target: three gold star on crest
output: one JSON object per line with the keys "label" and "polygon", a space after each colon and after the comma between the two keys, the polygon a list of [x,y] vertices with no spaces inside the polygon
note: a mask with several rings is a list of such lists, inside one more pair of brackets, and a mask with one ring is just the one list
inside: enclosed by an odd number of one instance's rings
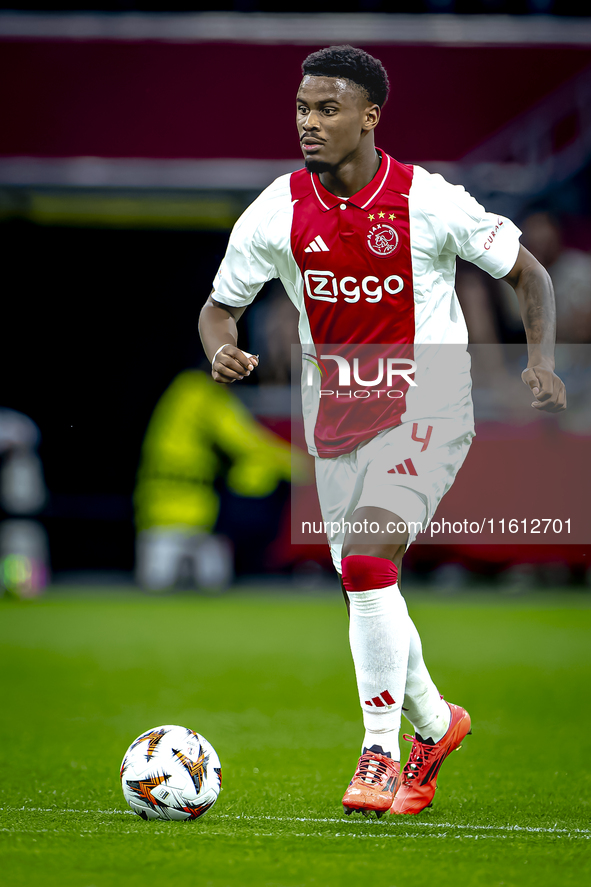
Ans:
{"label": "three gold star on crest", "polygon": [[[381,211],[377,213],[378,218],[382,219],[386,217],[386,213],[383,211]],[[368,214],[368,218],[371,222],[375,220],[375,214]],[[397,216],[393,213],[389,213],[388,216],[390,220],[394,220]]]}

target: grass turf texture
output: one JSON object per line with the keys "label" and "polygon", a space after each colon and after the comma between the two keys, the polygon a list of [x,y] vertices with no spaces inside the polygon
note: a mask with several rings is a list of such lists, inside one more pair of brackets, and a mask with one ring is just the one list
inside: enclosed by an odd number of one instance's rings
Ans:
{"label": "grass turf texture", "polygon": [[[471,710],[474,733],[443,766],[433,808],[413,817],[345,818],[339,801],[356,763],[362,733],[344,609],[338,591],[331,597],[232,593],[218,599],[184,595],[153,599],[134,593],[95,590],[78,595],[53,590],[38,602],[0,601],[0,684],[2,704],[0,735],[0,878],[4,884],[91,887],[152,883],[216,886],[373,885],[380,887],[579,885],[591,877],[588,766],[591,601],[587,595],[549,594],[514,599],[486,594],[448,598],[411,594],[408,603],[422,636],[429,666],[446,696]],[[224,791],[205,818],[191,823],[144,822],[126,808],[117,774],[128,744],[144,730],[167,722],[197,729],[213,743],[223,763]]]}

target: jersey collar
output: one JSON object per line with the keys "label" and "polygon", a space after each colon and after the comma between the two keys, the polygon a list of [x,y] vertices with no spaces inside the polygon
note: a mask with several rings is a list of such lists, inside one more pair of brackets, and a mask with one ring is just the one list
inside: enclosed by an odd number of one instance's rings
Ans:
{"label": "jersey collar", "polygon": [[318,174],[312,172],[311,177],[313,189],[323,212],[334,208],[345,202],[364,210],[371,207],[383,193],[386,188],[392,167],[392,159],[386,152],[376,149],[381,156],[381,163],[373,179],[362,189],[350,197],[345,199],[337,196],[328,191],[321,183]]}

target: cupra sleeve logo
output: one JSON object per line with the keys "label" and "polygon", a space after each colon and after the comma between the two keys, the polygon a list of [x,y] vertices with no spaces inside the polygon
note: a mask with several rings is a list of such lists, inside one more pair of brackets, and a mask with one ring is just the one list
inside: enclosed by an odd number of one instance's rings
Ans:
{"label": "cupra sleeve logo", "polygon": [[396,250],[399,244],[399,237],[395,228],[390,225],[383,223],[378,223],[370,228],[367,237],[367,247],[376,255],[384,257],[392,255]]}

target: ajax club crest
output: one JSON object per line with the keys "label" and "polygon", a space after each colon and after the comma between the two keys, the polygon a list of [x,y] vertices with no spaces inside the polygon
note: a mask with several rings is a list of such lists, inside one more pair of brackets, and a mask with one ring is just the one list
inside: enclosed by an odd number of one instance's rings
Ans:
{"label": "ajax club crest", "polygon": [[367,236],[367,247],[376,255],[385,257],[392,255],[397,249],[399,242],[399,237],[397,232],[391,225],[383,223],[378,223],[371,227]]}

